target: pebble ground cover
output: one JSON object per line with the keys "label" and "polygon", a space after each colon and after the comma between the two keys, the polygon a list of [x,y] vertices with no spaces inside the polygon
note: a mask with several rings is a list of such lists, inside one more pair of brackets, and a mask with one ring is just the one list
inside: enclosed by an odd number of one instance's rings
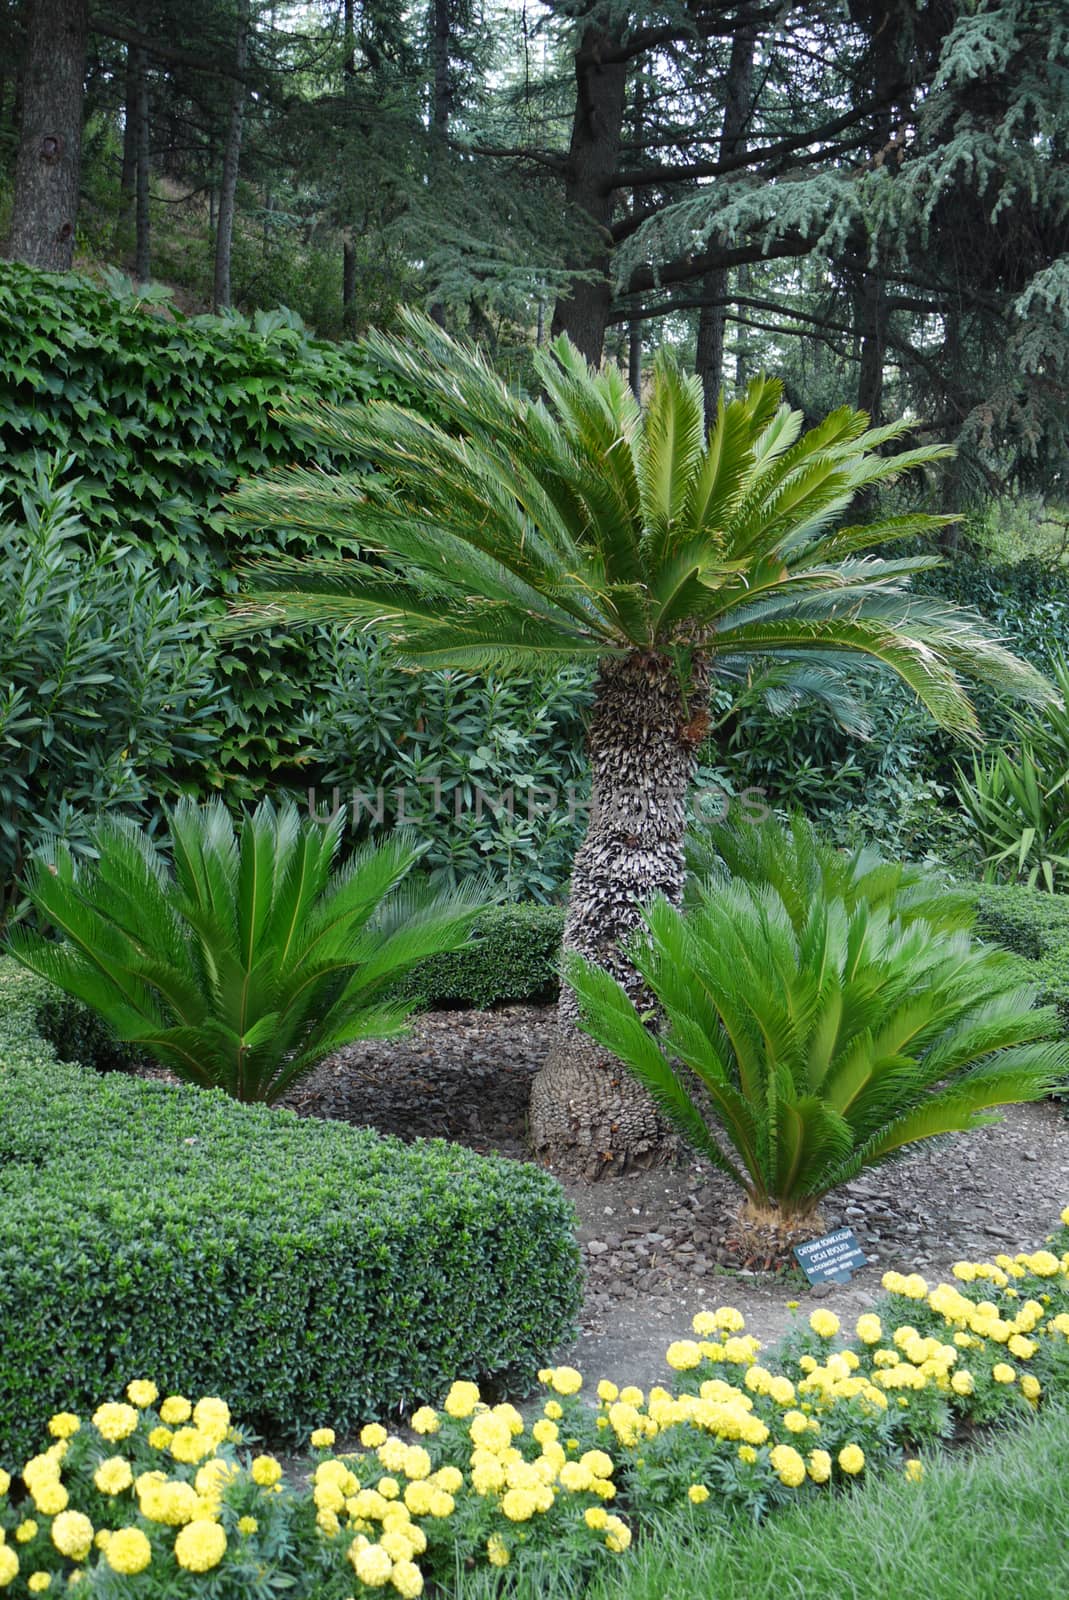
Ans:
{"label": "pebble ground cover", "polygon": [[673,1387],[622,1388],[604,1377],[588,1387],[578,1370],[562,1365],[541,1371],[543,1398],[532,1421],[510,1403],[487,1404],[474,1383],[455,1381],[438,1407],[420,1406],[397,1432],[370,1420],[344,1451],[326,1424],[309,1433],[315,1468],[304,1481],[288,1482],[280,1462],[245,1433],[222,1398],[161,1394],[154,1380],[139,1376],[85,1417],[59,1411],[43,1425],[40,1452],[0,1476],[0,1586],[11,1598],[71,1590],[123,1600],[186,1595],[222,1600],[286,1593],[296,1600],[347,1600],[375,1592],[410,1597],[447,1590],[457,1571],[513,1574],[533,1565],[570,1583],[608,1564],[626,1562],[635,1535],[654,1534],[679,1514],[718,1526],[735,1511],[751,1521],[885,1470],[903,1474],[923,1492],[922,1451],[984,1425],[1030,1416],[1048,1399],[1069,1396],[1069,1206],[1045,1249],[955,1266],[953,1280],[931,1285],[919,1274],[885,1273],[883,1303],[846,1330],[826,1307],[811,1311],[767,1356],[730,1305],[697,1315],[690,1336],[668,1346]]}

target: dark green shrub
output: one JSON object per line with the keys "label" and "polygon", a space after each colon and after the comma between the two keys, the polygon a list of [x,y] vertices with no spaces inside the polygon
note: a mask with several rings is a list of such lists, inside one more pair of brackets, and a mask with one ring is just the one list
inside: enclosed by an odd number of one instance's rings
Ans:
{"label": "dark green shrub", "polygon": [[1042,1000],[1058,1009],[1064,1031],[1069,1032],[1069,896],[1037,890],[1021,885],[984,885],[975,891],[977,913],[976,930],[982,937],[996,942],[1022,958],[1024,977],[1037,986]]}
{"label": "dark green shrub", "polygon": [[572,1211],[555,1179],[533,1166],[482,1157],[439,1140],[405,1145],[361,1129],[235,1103],[221,1094],[112,1075],[99,1078],[58,1062],[31,1025],[42,992],[39,981],[2,962],[0,976],[0,1456],[20,1458],[33,1441],[32,1420],[53,1409],[87,1407],[143,1374],[177,1392],[222,1394],[255,1425],[296,1437],[325,1417],[344,1429],[373,1414],[439,1398],[454,1377],[527,1379],[570,1333],[580,1294]]}
{"label": "dark green shrub", "polygon": [[95,815],[120,810],[148,821],[155,816],[159,799],[176,793],[175,769],[201,762],[211,743],[216,691],[208,605],[188,584],[163,585],[150,558],[107,535],[91,544],[77,506],[77,483],[59,484],[62,463],[36,459],[29,484],[14,499],[11,484],[0,481],[0,771],[0,925],[18,902],[17,885],[30,854],[47,839],[63,838],[78,854],[90,850],[89,830]]}
{"label": "dark green shrub", "polygon": [[[206,586],[215,596],[236,585],[229,573],[235,559],[262,547],[257,529],[234,530],[224,511],[224,497],[242,474],[297,461],[326,466],[328,457],[314,444],[296,441],[295,429],[271,408],[310,398],[337,402],[397,391],[392,379],[379,378],[356,346],[311,339],[287,313],[189,317],[162,303],[158,290],[142,296],[116,273],[104,288],[76,274],[58,275],[0,261],[0,459],[16,492],[33,481],[37,452],[71,456],[76,502],[92,542],[109,533],[145,549],[168,576]],[[217,671],[224,704],[212,760],[192,771],[195,784],[264,780],[301,759],[293,726],[336,649],[324,630],[297,642],[273,631],[221,647]],[[272,549],[317,549],[324,542],[316,532],[289,526],[272,535]],[[355,458],[335,450],[329,459],[336,470],[356,468]]]}
{"label": "dark green shrub", "polygon": [[515,1003],[554,1000],[559,988],[559,960],[565,913],[564,907],[521,904],[490,908],[482,913],[474,927],[472,943],[452,953],[436,956],[418,966],[405,982],[404,992],[417,995],[424,1006],[472,1006],[483,1009],[498,1003]]}
{"label": "dark green shrub", "polygon": [[411,672],[391,661],[378,643],[359,637],[347,637],[306,716],[299,740],[310,762],[322,771],[325,793],[315,795],[325,808],[347,807],[357,828],[406,826],[425,846],[421,865],[435,882],[450,885],[487,871],[508,900],[551,900],[566,884],[586,819],[584,798],[590,789],[584,749],[586,711],[592,699],[592,677],[586,666],[569,667],[543,679],[479,677],[455,671]]}

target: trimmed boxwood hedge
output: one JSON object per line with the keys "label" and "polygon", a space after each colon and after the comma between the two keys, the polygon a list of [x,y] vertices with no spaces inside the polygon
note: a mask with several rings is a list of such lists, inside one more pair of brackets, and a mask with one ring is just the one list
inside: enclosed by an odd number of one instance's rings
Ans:
{"label": "trimmed boxwood hedge", "polygon": [[522,903],[494,907],[483,913],[472,931],[472,943],[457,951],[433,957],[414,969],[405,981],[404,993],[418,996],[422,1005],[488,1007],[494,1004],[554,1000],[559,989],[560,948],[565,916],[564,907]]}
{"label": "trimmed boxwood hedge", "polygon": [[1028,962],[1027,981],[1037,984],[1042,1002],[1057,1006],[1064,1027],[1069,1031],[1069,895],[1050,894],[1021,885],[985,885],[978,888],[976,896],[976,931],[981,937],[1000,944]]}
{"label": "trimmed boxwood hedge", "polygon": [[42,985],[6,961],[0,964],[0,1456],[26,1451],[42,1411],[88,1406],[142,1374],[177,1392],[223,1393],[238,1412],[269,1433],[296,1437],[325,1417],[344,1429],[366,1416],[438,1398],[453,1378],[526,1380],[571,1332],[581,1293],[574,1215],[557,1181],[534,1166],[486,1158],[440,1140],[405,1145],[361,1129],[232,1102],[225,1095],[61,1064],[33,1027]]}

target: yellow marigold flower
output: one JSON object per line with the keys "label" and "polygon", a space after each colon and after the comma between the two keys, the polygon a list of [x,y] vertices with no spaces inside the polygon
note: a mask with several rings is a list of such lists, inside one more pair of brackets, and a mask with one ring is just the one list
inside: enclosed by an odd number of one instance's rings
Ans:
{"label": "yellow marigold flower", "polygon": [[[498,1458],[482,1462],[472,1469],[472,1487],[477,1495],[486,1496],[498,1493],[504,1487],[505,1481],[504,1465]],[[427,1514],[417,1510],[409,1498],[409,1491],[406,1491],[406,1502],[414,1514]]]}
{"label": "yellow marigold flower", "polygon": [[32,1573],[27,1580],[27,1588],[29,1592],[34,1594],[46,1592],[52,1584],[51,1575],[45,1571],[38,1570]]}
{"label": "yellow marigold flower", "polygon": [[688,1489],[688,1497],[691,1503],[698,1505],[702,1504],[708,1500],[710,1496],[710,1492],[706,1484],[696,1483],[690,1485]]}
{"label": "yellow marigold flower", "polygon": [[122,1402],[105,1402],[93,1415],[92,1422],[103,1438],[112,1443],[118,1442],[130,1436],[137,1429],[138,1413],[133,1407]]}
{"label": "yellow marigold flower", "polygon": [[1034,1375],[1029,1373],[1022,1376],[1020,1380],[1020,1388],[1026,1399],[1033,1401],[1038,1400],[1042,1392],[1041,1386],[1038,1379]]}
{"label": "yellow marigold flower", "polygon": [[587,1526],[595,1531],[601,1531],[607,1523],[609,1514],[603,1506],[595,1506],[587,1509],[584,1513],[584,1520]]}
{"label": "yellow marigold flower", "polygon": [[600,1479],[606,1479],[612,1476],[614,1465],[612,1459],[606,1452],[599,1449],[594,1449],[584,1452],[580,1459],[583,1464],[588,1467],[593,1477]]}
{"label": "yellow marigold flower", "polygon": [[48,1431],[54,1438],[61,1439],[68,1438],[78,1431],[81,1425],[80,1420],[75,1414],[68,1412],[58,1412],[51,1417],[48,1424]]}
{"label": "yellow marigold flower", "polygon": [[820,1337],[826,1339],[833,1338],[840,1330],[840,1319],[832,1312],[824,1308],[818,1308],[809,1315],[809,1327]]}
{"label": "yellow marigold flower", "polygon": [[282,1476],[282,1469],[280,1464],[272,1455],[262,1454],[252,1460],[250,1471],[254,1482],[261,1487],[268,1488],[279,1482]]}
{"label": "yellow marigold flower", "polygon": [[563,1410],[558,1401],[550,1399],[546,1402],[543,1408],[543,1412],[546,1418],[555,1421],[559,1421],[563,1416]]}
{"label": "yellow marigold flower", "polygon": [[564,1488],[571,1492],[581,1492],[589,1489],[593,1481],[593,1476],[588,1467],[584,1466],[582,1461],[565,1461],[559,1472],[559,1479]]}
{"label": "yellow marigold flower", "polygon": [[244,1536],[250,1536],[254,1534],[258,1531],[259,1525],[257,1518],[250,1515],[244,1515],[238,1519],[237,1526],[239,1532]]}
{"label": "yellow marigold flower", "polygon": [[432,1477],[433,1484],[451,1494],[455,1494],[463,1485],[463,1475],[457,1467],[448,1464],[436,1470]]}
{"label": "yellow marigold flower", "polygon": [[818,1364],[815,1358],[810,1355],[803,1355],[799,1360],[799,1366],[802,1371],[808,1374],[812,1373],[817,1369]]}
{"label": "yellow marigold flower", "polygon": [[164,1426],[157,1426],[148,1433],[148,1443],[153,1449],[160,1450],[168,1449],[174,1436],[172,1430]]}
{"label": "yellow marigold flower", "polygon": [[405,1448],[401,1470],[406,1478],[413,1480],[425,1479],[430,1475],[432,1468],[431,1458],[426,1449],[420,1446],[410,1445]]}
{"label": "yellow marigold flower", "polygon": [[390,1476],[383,1476],[378,1481],[376,1487],[378,1492],[386,1501],[399,1500],[401,1493],[400,1485],[396,1479]]}
{"label": "yellow marigold flower", "polygon": [[357,1576],[366,1586],[373,1588],[382,1587],[389,1582],[393,1567],[393,1563],[388,1553],[379,1544],[366,1544],[359,1548],[355,1545],[350,1549],[349,1556]]}
{"label": "yellow marigold flower", "polygon": [[127,1397],[133,1405],[139,1409],[144,1409],[153,1405],[159,1396],[159,1391],[156,1385],[149,1380],[136,1379],[128,1383],[126,1391]]}
{"label": "yellow marigold flower", "polygon": [[338,1484],[328,1481],[323,1481],[316,1484],[313,1491],[313,1499],[318,1511],[327,1511],[337,1514],[344,1510],[346,1498]]}
{"label": "yellow marigold flower", "polygon": [[1034,1355],[1038,1347],[1034,1341],[1019,1333],[1011,1336],[1007,1344],[1008,1351],[1020,1360],[1028,1360]]}
{"label": "yellow marigold flower", "polygon": [[31,1495],[37,1510],[44,1515],[54,1516],[62,1512],[68,1504],[69,1497],[66,1488],[56,1480],[47,1480],[31,1485]]}
{"label": "yellow marigold flower", "polygon": [[928,1284],[922,1275],[915,1273],[907,1276],[903,1281],[900,1292],[910,1299],[919,1300],[927,1299],[928,1291]]}
{"label": "yellow marigold flower", "polygon": [[222,1398],[208,1396],[200,1399],[194,1407],[192,1415],[193,1423],[201,1432],[217,1441],[221,1441],[226,1435],[231,1423],[231,1415],[229,1405]]}
{"label": "yellow marigold flower", "polygon": [[[510,1558],[509,1549],[499,1534],[492,1534],[487,1542],[487,1555],[489,1563],[495,1567],[503,1567],[509,1564]],[[588,1518],[590,1514],[588,1510],[587,1514]]]}
{"label": "yellow marigold flower", "polygon": [[171,1440],[170,1451],[175,1460],[188,1465],[196,1464],[213,1453],[215,1446],[213,1439],[196,1427],[189,1426],[178,1429]]}
{"label": "yellow marigold flower", "polygon": [[1069,1205],[1060,1213],[1060,1220],[1064,1225],[1069,1226]]}
{"label": "yellow marigold flower", "polygon": [[517,1522],[528,1521],[536,1512],[536,1502],[530,1491],[525,1489],[509,1489],[502,1498],[501,1505],[502,1512],[510,1521]]}
{"label": "yellow marigold flower", "polygon": [[832,1459],[829,1453],[822,1449],[815,1449],[809,1452],[807,1469],[809,1477],[817,1484],[823,1484],[829,1480],[832,1470]]}
{"label": "yellow marigold flower", "polygon": [[19,1573],[19,1561],[16,1552],[6,1544],[0,1544],[0,1587],[7,1587]]}
{"label": "yellow marigold flower", "polygon": [[165,1398],[158,1410],[162,1422],[169,1425],[178,1425],[186,1422],[192,1414],[192,1406],[190,1401],[182,1396],[173,1395]]}
{"label": "yellow marigold flower", "polygon": [[667,1364],[675,1371],[683,1371],[690,1370],[699,1366],[703,1359],[701,1350],[698,1344],[691,1340],[679,1340],[673,1342],[668,1348],[666,1355]]}
{"label": "yellow marigold flower", "polygon": [[974,1391],[975,1385],[972,1373],[965,1369],[957,1370],[951,1377],[950,1384],[955,1394],[963,1397],[971,1395]]}
{"label": "yellow marigold flower", "polygon": [[204,1519],[195,1519],[184,1526],[175,1538],[174,1553],[176,1561],[186,1570],[198,1573],[211,1570],[222,1560],[227,1548],[226,1534],[218,1523]]}
{"label": "yellow marigold flower", "polygon": [[838,1463],[842,1471],[850,1475],[855,1475],[861,1472],[865,1465],[865,1456],[861,1448],[855,1444],[848,1444],[841,1449],[838,1456]]}
{"label": "yellow marigold flower", "polygon": [[133,1474],[130,1464],[124,1457],[114,1456],[101,1462],[94,1473],[94,1484],[100,1492],[109,1495],[115,1495],[130,1487],[133,1482]]}
{"label": "yellow marigold flower", "polygon": [[102,1551],[106,1550],[113,1536],[113,1531],[106,1528],[97,1531],[94,1540],[95,1547]]}
{"label": "yellow marigold flower", "polygon": [[865,1313],[857,1318],[856,1329],[857,1336],[865,1345],[871,1345],[879,1343],[883,1336],[882,1325],[878,1316],[874,1313]]}
{"label": "yellow marigold flower", "polygon": [[924,1474],[924,1467],[922,1462],[916,1458],[910,1458],[905,1461],[904,1468],[904,1472],[907,1480],[914,1483],[918,1483],[922,1481]]}
{"label": "yellow marigold flower", "polygon": [[324,1507],[317,1510],[316,1522],[321,1532],[327,1537],[333,1539],[340,1534],[341,1526],[338,1514],[335,1510]]}
{"label": "yellow marigold flower", "polygon": [[628,1549],[632,1540],[631,1530],[619,1517],[611,1515],[607,1518],[604,1530],[604,1541],[608,1549],[616,1553],[622,1553]]}
{"label": "yellow marigold flower", "polygon": [[437,1519],[443,1519],[449,1517],[455,1509],[455,1500],[451,1494],[439,1488],[432,1488],[429,1504],[429,1515]]}
{"label": "yellow marigold flower", "polygon": [[992,1377],[995,1382],[1006,1385],[1013,1384],[1016,1380],[1016,1371],[1009,1363],[999,1362],[992,1369]]}
{"label": "yellow marigold flower", "polygon": [[439,1431],[441,1425],[439,1415],[432,1407],[426,1405],[417,1409],[413,1414],[411,1420],[412,1430],[421,1435],[430,1435]]}
{"label": "yellow marigold flower", "polygon": [[474,1382],[459,1380],[453,1383],[444,1403],[444,1409],[449,1416],[461,1420],[471,1415],[480,1403],[480,1395],[478,1387]]}
{"label": "yellow marigold flower", "polygon": [[534,1423],[531,1430],[533,1438],[541,1445],[554,1441],[558,1438],[559,1431],[557,1424],[544,1417]]}
{"label": "yellow marigold flower", "polygon": [[[34,1538],[38,1530],[38,1523],[32,1519],[25,1519],[14,1529],[14,1537],[18,1543],[26,1543]],[[4,1541],[0,1537],[0,1545]],[[0,1534],[4,1530],[0,1529]]]}
{"label": "yellow marigold flower", "polygon": [[610,1403],[618,1398],[619,1392],[617,1385],[610,1380],[602,1379],[597,1383],[597,1396],[602,1402]]}
{"label": "yellow marigold flower", "polygon": [[196,1520],[200,1507],[200,1499],[193,1485],[180,1481],[149,1481],[142,1488],[140,1478],[138,1482],[139,1505],[142,1515],[149,1520],[171,1526],[177,1526]]}
{"label": "yellow marigold flower", "polygon": [[809,1427],[809,1420],[805,1414],[798,1409],[788,1410],[784,1415],[783,1420],[786,1429],[793,1434],[797,1434],[807,1431]]}
{"label": "yellow marigold flower", "polygon": [[92,1547],[94,1530],[90,1518],[78,1511],[66,1510],[55,1516],[51,1531],[52,1542],[60,1553],[76,1561],[83,1561]]}
{"label": "yellow marigold flower", "polygon": [[583,1381],[581,1373],[577,1369],[564,1365],[552,1370],[549,1382],[557,1394],[564,1396],[570,1396],[579,1392]]}
{"label": "yellow marigold flower", "polygon": [[806,1476],[806,1468],[803,1458],[793,1446],[782,1444],[775,1446],[770,1452],[768,1460],[780,1479],[786,1486],[794,1488],[800,1486]]}
{"label": "yellow marigold flower", "polygon": [[4,1470],[0,1468],[0,1498],[7,1495],[10,1485],[10,1475]]}
{"label": "yellow marigold flower", "polygon": [[1057,1275],[1061,1269],[1059,1258],[1049,1251],[1042,1250],[1034,1253],[1030,1256],[1017,1257],[1021,1264],[1035,1275],[1043,1277],[1051,1277]]}
{"label": "yellow marigold flower", "polygon": [[952,1267],[952,1274],[962,1282],[974,1282],[977,1276],[977,1271],[974,1264],[961,1260]]}
{"label": "yellow marigold flower", "polygon": [[[618,1398],[620,1403],[637,1408],[642,1406],[644,1402],[644,1393],[640,1388],[634,1385],[629,1385],[622,1388]],[[545,1414],[549,1415],[548,1407]]]}
{"label": "yellow marigold flower", "polygon": [[469,1435],[473,1444],[477,1447],[499,1455],[510,1447],[512,1436],[507,1422],[490,1412],[484,1412],[475,1416],[470,1423]]}
{"label": "yellow marigold flower", "polygon": [[390,1435],[378,1448],[376,1454],[381,1465],[390,1473],[397,1473],[402,1471],[407,1448],[403,1441],[397,1437]]}
{"label": "yellow marigold flower", "polygon": [[789,1406],[795,1399],[795,1388],[791,1381],[784,1375],[778,1375],[772,1377],[767,1386],[767,1393],[776,1404],[782,1406]]}
{"label": "yellow marigold flower", "polygon": [[423,1578],[419,1568],[411,1559],[402,1559],[394,1565],[390,1578],[391,1585],[404,1600],[414,1600],[423,1592]]}
{"label": "yellow marigold flower", "polygon": [[747,1465],[753,1465],[757,1460],[757,1452],[750,1444],[741,1444],[738,1449],[738,1458]]}
{"label": "yellow marigold flower", "polygon": [[135,1575],[145,1570],[151,1563],[152,1549],[149,1539],[141,1529],[130,1527],[118,1530],[112,1534],[104,1551],[104,1561],[115,1572],[124,1575]]}

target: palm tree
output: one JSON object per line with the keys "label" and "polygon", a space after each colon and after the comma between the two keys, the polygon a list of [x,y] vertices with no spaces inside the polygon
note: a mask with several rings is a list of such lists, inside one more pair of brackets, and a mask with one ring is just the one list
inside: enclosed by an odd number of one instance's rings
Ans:
{"label": "palm tree", "polygon": [[[600,962],[639,1000],[644,987],[623,949],[653,895],[678,904],[683,889],[686,794],[708,726],[707,701],[713,680],[791,688],[844,707],[843,668],[860,658],[899,674],[941,725],[974,740],[979,730],[960,672],[1043,700],[1046,680],[1007,651],[973,614],[909,591],[910,576],[935,558],[873,554],[873,548],[922,534],[952,519],[910,514],[849,526],[843,518],[852,497],[949,453],[939,446],[885,453],[906,425],[869,428],[866,415],[843,407],[803,434],[801,415],[782,406],[780,385],[761,377],[705,426],[700,385],[662,356],[643,412],[617,369],[595,372],[565,339],[535,356],[543,397],[532,401],[513,392],[483,358],[422,317],[407,313],[402,337],[370,336],[368,356],[411,402],[303,409],[294,419],[318,444],[364,458],[376,471],[366,480],[297,468],[250,481],[236,495],[234,514],[255,525],[317,533],[352,551],[342,559],[275,559],[257,565],[238,626],[334,621],[378,631],[402,660],[420,667],[544,670],[585,657],[598,662],[591,723],[592,815],[574,864],[564,949]],[[578,1031],[574,995],[564,987],[556,1047],[533,1085],[530,1128],[539,1155],[594,1172],[662,1153],[667,1131],[653,1104],[612,1058]]]}

